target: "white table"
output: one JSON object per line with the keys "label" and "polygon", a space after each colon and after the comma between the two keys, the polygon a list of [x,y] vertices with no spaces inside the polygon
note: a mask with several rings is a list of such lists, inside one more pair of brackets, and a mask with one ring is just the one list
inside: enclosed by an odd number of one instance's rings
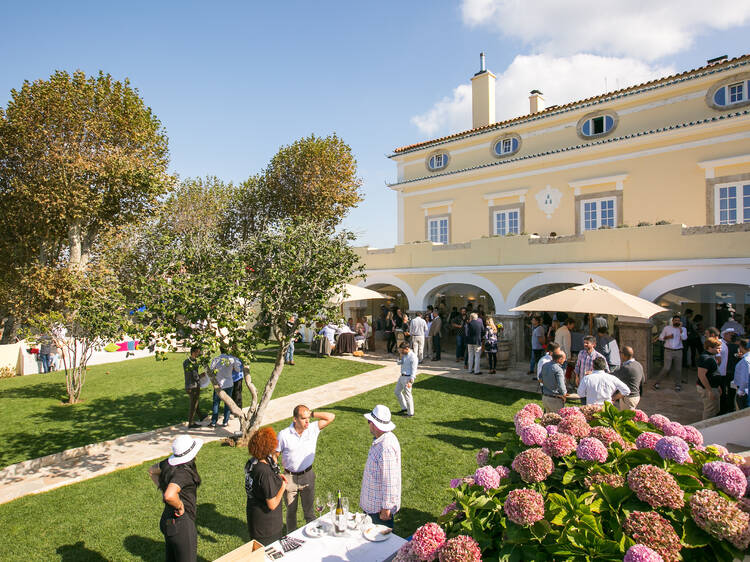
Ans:
{"label": "white table", "polygon": [[[392,533],[382,542],[372,542],[363,537],[360,530],[352,530],[341,536],[324,535],[318,538],[311,538],[305,535],[302,527],[294,531],[289,536],[306,541],[297,549],[285,553],[277,562],[337,562],[341,561],[358,562],[382,562],[391,558],[406,541],[406,540]],[[278,540],[270,545],[278,551],[284,552]],[[330,525],[330,514],[320,517]],[[268,556],[266,560],[272,560]]]}

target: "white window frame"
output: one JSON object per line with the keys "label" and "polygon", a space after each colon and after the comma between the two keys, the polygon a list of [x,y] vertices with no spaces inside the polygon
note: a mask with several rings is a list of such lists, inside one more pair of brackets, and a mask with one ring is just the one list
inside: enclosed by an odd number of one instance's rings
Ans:
{"label": "white window frame", "polygon": [[[714,185],[714,224],[721,225],[742,224],[746,222],[750,222],[750,203],[746,208],[744,204],[745,198],[745,192],[750,198],[750,180],[718,184]],[[721,219],[721,190],[724,189],[728,190],[735,187],[734,204],[731,209],[728,205],[727,212],[734,210],[736,220],[732,221],[727,217],[726,221]],[[747,215],[747,221],[744,219]],[[745,211],[747,207],[747,214]]]}
{"label": "white window frame", "polygon": [[[602,227],[602,203],[610,201],[612,202],[612,225],[609,225],[611,229],[617,226],[618,209],[617,208],[617,198],[613,196],[606,197],[586,199],[580,200],[580,232],[582,233],[587,231],[596,230]],[[596,225],[592,228],[586,228],[586,204],[590,204],[594,203],[596,207]]]}
{"label": "white window frame", "polygon": [[[726,87],[725,98],[727,106],[732,105],[743,102],[748,100],[747,83],[746,81],[736,82],[738,83],[728,84]],[[734,87],[738,87],[738,85],[741,90],[739,99],[731,100],[732,95],[731,90]]]}
{"label": "white window frame", "polygon": [[[447,244],[450,239],[450,230],[449,217],[427,218],[427,230],[428,240],[434,243],[441,244]],[[433,224],[437,224],[436,228],[437,240],[434,240],[432,236],[432,228]],[[441,224],[443,221],[445,224],[445,240],[442,239]]]}
{"label": "white window frame", "polygon": [[[437,171],[443,169],[447,167],[448,161],[448,154],[444,152],[440,152],[442,153],[433,154],[427,158],[427,168],[432,171]],[[431,166],[431,161],[435,161],[435,166]],[[440,161],[440,165],[438,165],[438,160]]]}
{"label": "white window frame", "polygon": [[[510,213],[517,213],[516,229],[511,233],[515,234],[520,234],[521,216],[521,212],[520,208],[512,208],[499,210],[493,212],[493,235],[506,235],[512,232],[509,227],[510,221]],[[498,232],[497,221],[499,215],[505,215],[506,232],[502,233]]]}

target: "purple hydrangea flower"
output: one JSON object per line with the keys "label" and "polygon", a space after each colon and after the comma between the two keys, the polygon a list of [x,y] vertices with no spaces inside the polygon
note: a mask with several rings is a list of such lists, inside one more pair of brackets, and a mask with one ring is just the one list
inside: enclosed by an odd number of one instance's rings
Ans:
{"label": "purple hydrangea flower", "polygon": [[546,430],[548,435],[554,435],[558,433],[558,426],[553,424],[546,426]]}
{"label": "purple hydrangea flower", "polygon": [[501,465],[495,468],[496,471],[499,475],[501,480],[505,478],[509,478],[511,472],[509,468]]}
{"label": "purple hydrangea flower", "polygon": [[521,428],[520,437],[523,443],[528,446],[538,445],[542,445],[548,436],[547,430],[541,425],[534,423]]}
{"label": "purple hydrangea flower", "polygon": [[713,461],[705,464],[702,469],[703,474],[719,488],[729,495],[736,498],[740,498],[745,495],[747,487],[747,480],[741,469],[735,465],[721,461]]}
{"label": "purple hydrangea flower", "polygon": [[450,488],[456,488],[462,484],[463,482],[461,478],[455,478],[450,480]]}
{"label": "purple hydrangea flower", "polygon": [[490,452],[488,448],[483,448],[476,454],[477,465],[481,467],[482,466],[486,465],[489,457]]}
{"label": "purple hydrangea flower", "polygon": [[656,451],[662,458],[672,460],[681,464],[688,462],[691,460],[689,453],[689,446],[686,441],[678,437],[672,436],[667,436],[661,438],[656,444],[654,448]]}
{"label": "purple hydrangea flower", "polygon": [[606,446],[598,439],[593,437],[587,437],[580,440],[576,449],[576,455],[579,459],[583,460],[599,462],[606,462],[608,454]]}
{"label": "purple hydrangea flower", "polygon": [[641,544],[637,544],[630,547],[623,558],[623,562],[664,562],[662,557],[656,552],[647,546]]}

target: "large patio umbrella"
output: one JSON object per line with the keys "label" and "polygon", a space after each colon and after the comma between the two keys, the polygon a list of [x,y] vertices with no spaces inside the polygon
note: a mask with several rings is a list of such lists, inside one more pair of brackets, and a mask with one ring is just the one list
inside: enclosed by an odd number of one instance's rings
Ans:
{"label": "large patio umbrella", "polygon": [[613,288],[591,282],[572,287],[554,294],[541,298],[511,309],[511,311],[559,311],[579,313],[616,315],[643,318],[649,318],[658,313],[668,311],[668,310],[649,301]]}
{"label": "large patio umbrella", "polygon": [[330,302],[337,304],[342,304],[346,302],[381,299],[388,299],[389,297],[376,291],[350,284],[346,284],[343,290],[332,298]]}

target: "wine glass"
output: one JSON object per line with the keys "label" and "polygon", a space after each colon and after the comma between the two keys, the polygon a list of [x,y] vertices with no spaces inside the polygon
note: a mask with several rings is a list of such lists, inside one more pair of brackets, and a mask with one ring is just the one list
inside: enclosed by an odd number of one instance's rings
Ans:
{"label": "wine glass", "polygon": [[331,514],[331,522],[333,525],[334,521],[333,514],[333,509],[335,505],[334,497],[332,492],[328,491],[326,495],[326,505],[328,506],[330,514]]}
{"label": "wine glass", "polygon": [[323,496],[319,495],[318,494],[315,498],[315,509],[318,515],[318,519],[321,516],[325,508],[326,503],[325,502]]}
{"label": "wine glass", "polygon": [[342,496],[341,500],[343,509],[346,516],[347,515],[348,517],[349,509],[349,501],[348,497],[344,496]]}

